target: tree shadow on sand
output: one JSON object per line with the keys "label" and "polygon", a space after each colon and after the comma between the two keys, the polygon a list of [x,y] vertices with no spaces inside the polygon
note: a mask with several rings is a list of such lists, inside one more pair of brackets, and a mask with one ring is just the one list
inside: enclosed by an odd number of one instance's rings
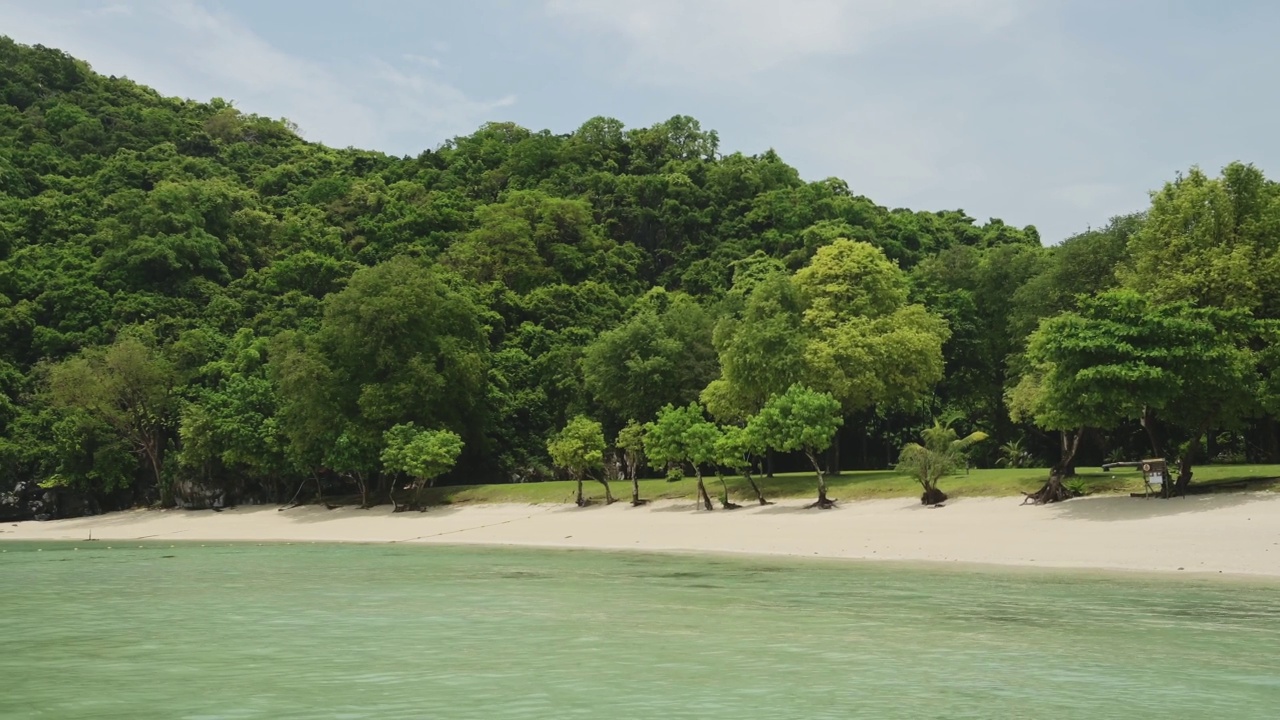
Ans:
{"label": "tree shadow on sand", "polygon": [[1044,506],[1038,506],[1035,510],[1052,513],[1055,518],[1098,522],[1120,522],[1172,516],[1240,507],[1246,505],[1280,502],[1280,494],[1261,490],[1228,491],[1164,499],[1154,496],[1149,498],[1122,496],[1113,496],[1082,498]]}

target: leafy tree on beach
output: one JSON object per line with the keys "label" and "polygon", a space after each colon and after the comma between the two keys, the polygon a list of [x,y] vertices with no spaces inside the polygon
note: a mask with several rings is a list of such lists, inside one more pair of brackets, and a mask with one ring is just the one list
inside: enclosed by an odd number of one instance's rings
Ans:
{"label": "leafy tree on beach", "polygon": [[689,295],[668,292],[659,288],[644,295],[633,304],[630,317],[619,325],[602,333],[583,350],[582,364],[584,385],[598,402],[619,418],[651,417],[666,404],[681,405],[697,399],[699,393],[716,374],[717,357],[711,341],[714,318]]}
{"label": "leafy tree on beach", "polygon": [[1046,503],[1071,496],[1062,486],[1085,427],[1110,428],[1125,420],[1138,420],[1149,436],[1153,456],[1165,457],[1165,423],[1186,430],[1191,442],[1181,457],[1177,482],[1165,492],[1184,493],[1205,434],[1210,427],[1240,423],[1255,408],[1258,395],[1257,359],[1249,344],[1256,323],[1244,312],[1192,306],[1187,303],[1158,304],[1131,290],[1113,290],[1082,302],[1078,311],[1063,313],[1042,323],[1029,342],[1027,357],[1030,367],[1010,394],[1010,407],[1015,416],[1029,418],[1040,427],[1073,434],[1065,455],[1051,471],[1048,483],[1032,498]]}
{"label": "leafy tree on beach", "polygon": [[362,509],[370,507],[370,477],[372,473],[368,470],[375,465],[371,458],[379,455],[376,444],[373,439],[363,434],[356,427],[347,427],[336,439],[324,458],[324,464],[332,471],[353,479],[360,493]]}
{"label": "leafy tree on beach", "polygon": [[615,446],[620,455],[623,468],[623,474],[632,485],[632,505],[637,506],[647,503],[640,498],[639,483],[639,473],[640,467],[644,460],[644,426],[632,420],[618,432],[615,442]]}
{"label": "leafy tree on beach", "polygon": [[170,362],[137,335],[124,335],[109,347],[89,349],[49,369],[48,387],[54,406],[72,412],[78,412],[102,424],[131,447],[144,462],[164,505],[171,505],[174,499],[172,489],[165,472],[164,457],[174,418],[176,374]]}
{"label": "leafy tree on beach", "polygon": [[719,356],[722,376],[710,383],[701,396],[711,414],[722,421],[740,421],[759,410],[771,395],[784,392],[791,385],[801,380],[804,374],[803,359],[807,339],[802,324],[804,302],[799,290],[789,276],[780,272],[772,272],[752,285],[741,312],[723,317],[715,329],[715,343]]}
{"label": "leafy tree on beach", "polygon": [[[976,465],[995,464],[1000,445],[1019,437],[1033,458],[1064,448],[1040,498],[1056,498],[1073,467],[1147,442],[1177,464],[1176,493],[1226,434],[1251,462],[1280,458],[1280,331],[1280,186],[1253,166],[1235,162],[1214,175],[1192,168],[1155,190],[1146,209],[1047,245],[1033,227],[977,220],[962,211],[885,208],[838,177],[807,182],[775,152],[726,152],[715,132],[682,115],[634,129],[600,116],[565,134],[494,121],[409,157],[310,142],[293,125],[226,102],[171,98],[123,78],[103,76],[66,52],[0,41],[0,314],[0,518],[121,509],[138,503],[285,502],[306,490],[359,494],[367,506],[407,471],[388,471],[381,459],[388,430],[403,425],[455,432],[463,444],[452,470],[435,482],[533,482],[553,476],[549,444],[576,416],[598,418],[608,433],[697,401],[723,429],[698,428],[673,462],[704,473],[761,458],[770,473],[812,460],[804,446],[823,446],[822,470],[886,468],[914,429],[952,410],[993,436],[968,450]],[[796,384],[831,395],[842,423],[860,435],[801,442],[765,441],[758,413]],[[639,426],[612,448],[603,477],[627,474],[638,502]],[[60,509],[40,509],[43,487],[54,488]]]}
{"label": "leafy tree on beach", "polygon": [[689,463],[693,467],[697,480],[697,499],[708,512],[714,509],[704,483],[703,467],[716,461],[716,443],[720,433],[719,429],[705,418],[703,410],[698,404],[692,403],[686,406],[677,407],[669,405],[659,411],[657,418],[646,426],[644,435],[645,453],[650,464],[656,469],[661,469],[671,463]]}
{"label": "leafy tree on beach", "polygon": [[[576,503],[580,508],[587,504],[583,495],[583,480],[593,469],[600,468],[604,458],[605,440],[601,424],[584,416],[577,416],[568,422],[564,428],[547,442],[547,448],[553,462],[566,470],[576,482]],[[602,476],[597,480],[605,487],[606,503],[612,504],[614,500],[607,480]]]}
{"label": "leafy tree on beach", "polygon": [[896,468],[898,472],[911,476],[919,482],[922,488],[921,502],[925,505],[936,505],[946,501],[947,495],[937,487],[939,480],[952,472],[965,461],[965,451],[974,444],[987,439],[987,434],[979,431],[960,438],[954,429],[940,421],[935,421],[932,426],[922,431],[922,443],[909,443],[902,448]]}
{"label": "leafy tree on beach", "polygon": [[835,500],[828,498],[824,472],[818,456],[829,447],[843,421],[839,402],[829,394],[815,391],[796,383],[784,393],[770,398],[760,412],[752,418],[748,426],[749,432],[756,433],[766,447],[783,452],[801,451],[810,462],[817,476],[819,497],[811,507],[827,509],[835,507]]}
{"label": "leafy tree on beach", "polygon": [[383,466],[390,472],[402,472],[413,478],[413,493],[411,501],[402,507],[396,500],[394,492],[395,484],[391,484],[390,498],[395,511],[421,509],[420,501],[422,490],[436,478],[452,468],[463,448],[463,441],[457,434],[447,430],[422,430],[412,423],[404,423],[391,427],[384,435],[385,446],[381,454]]}
{"label": "leafy tree on beach", "polygon": [[762,506],[771,504],[765,497],[752,474],[752,460],[765,452],[765,444],[758,433],[758,426],[752,427],[749,421],[745,427],[732,425],[722,427],[715,446],[716,454],[716,464],[733,470],[741,474],[748,483],[756,497],[757,502]]}
{"label": "leafy tree on beach", "polygon": [[[943,344],[950,335],[945,322],[922,306],[908,303],[908,278],[883,252],[868,243],[839,239],[819,249],[808,266],[795,273],[795,282],[808,301],[802,316],[810,337],[802,355],[809,387],[827,392],[840,402],[843,416],[878,407],[911,408],[925,401],[943,374]],[[839,457],[832,462],[832,471],[839,472]]]}

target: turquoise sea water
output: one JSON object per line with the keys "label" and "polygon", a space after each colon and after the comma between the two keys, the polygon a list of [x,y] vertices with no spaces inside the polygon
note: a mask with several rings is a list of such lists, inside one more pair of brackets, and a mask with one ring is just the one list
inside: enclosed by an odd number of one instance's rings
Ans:
{"label": "turquoise sea water", "polygon": [[236,545],[2,544],[0,558],[0,718],[615,718],[1089,718],[1280,718],[1280,584],[1014,571],[933,569],[871,564],[584,552],[400,546]]}

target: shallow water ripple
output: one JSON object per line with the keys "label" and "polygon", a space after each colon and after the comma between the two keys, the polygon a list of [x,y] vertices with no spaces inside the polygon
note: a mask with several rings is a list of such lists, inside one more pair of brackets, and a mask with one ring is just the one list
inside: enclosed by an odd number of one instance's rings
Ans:
{"label": "shallow water ripple", "polygon": [[0,718],[186,718],[190,719],[387,718],[525,719],[530,718],[984,718],[1223,718],[1271,720],[1280,715],[1280,584],[1069,573],[942,570],[870,564],[758,560],[580,552],[397,546],[129,546],[9,543],[0,559]]}

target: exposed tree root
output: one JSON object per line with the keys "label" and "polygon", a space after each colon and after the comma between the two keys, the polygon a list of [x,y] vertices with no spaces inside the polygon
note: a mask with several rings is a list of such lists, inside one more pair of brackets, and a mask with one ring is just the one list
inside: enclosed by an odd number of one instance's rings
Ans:
{"label": "exposed tree root", "polygon": [[921,500],[922,505],[931,506],[936,506],[945,502],[948,498],[947,494],[936,487],[929,487],[922,493]]}
{"label": "exposed tree root", "polygon": [[806,509],[811,509],[816,508],[826,510],[836,508],[836,499],[828,498],[826,494],[826,490],[825,485],[820,487],[818,499],[813,503],[807,506]]}
{"label": "exposed tree root", "polygon": [[1069,434],[1065,431],[1061,432],[1062,455],[1061,460],[1050,471],[1046,483],[1034,493],[1024,493],[1024,504],[1042,505],[1064,501],[1081,495],[1063,485],[1063,478],[1075,476],[1074,459],[1087,428],[1081,428]]}
{"label": "exposed tree root", "polygon": [[1033,493],[1024,493],[1024,504],[1030,504],[1041,505],[1064,501],[1080,496],[1080,494],[1063,485],[1060,476],[1056,473],[1051,475],[1044,485],[1037,491]]}

